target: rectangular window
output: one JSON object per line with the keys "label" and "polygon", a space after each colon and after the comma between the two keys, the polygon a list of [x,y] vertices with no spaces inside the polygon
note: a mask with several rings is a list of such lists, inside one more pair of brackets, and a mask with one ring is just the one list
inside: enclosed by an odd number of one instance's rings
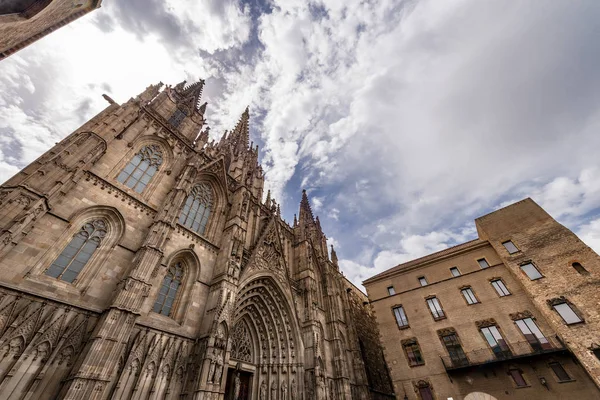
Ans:
{"label": "rectangular window", "polygon": [[489,267],[490,266],[485,258],[482,258],[477,260],[478,263],[481,268],[481,269],[485,269]]}
{"label": "rectangular window", "polygon": [[421,286],[427,286],[428,284],[428,283],[425,277],[419,277],[418,280]]}
{"label": "rectangular window", "polygon": [[572,309],[569,304],[565,303],[560,303],[562,304],[557,304],[552,307],[559,313],[559,315],[562,317],[566,324],[573,324],[578,323],[583,321]]}
{"label": "rectangular window", "polygon": [[457,267],[453,267],[451,268],[450,269],[451,273],[453,277],[456,277],[461,275],[461,274],[458,268]]}
{"label": "rectangular window", "polygon": [[548,364],[560,382],[561,381],[569,381],[572,379],[571,378],[560,363],[558,362],[552,362]]}
{"label": "rectangular window", "polygon": [[457,366],[468,365],[468,360],[464,352],[456,334],[453,333],[448,335],[442,336],[443,343],[447,350],[451,360],[453,366]]}
{"label": "rectangular window", "polygon": [[407,327],[408,325],[408,320],[404,310],[402,306],[398,306],[393,308],[393,311],[399,328],[400,327]]}
{"label": "rectangular window", "polygon": [[473,292],[471,288],[464,288],[466,289],[462,289],[461,292],[463,295],[468,304],[470,305],[478,303],[478,301]]}
{"label": "rectangular window", "polygon": [[420,388],[419,389],[419,393],[421,397],[421,400],[434,400],[432,391],[431,391],[430,387],[422,387]]}
{"label": "rectangular window", "polygon": [[435,297],[427,299],[427,303],[431,312],[431,313],[435,320],[445,318],[445,315],[437,298]]}
{"label": "rectangular window", "polygon": [[542,275],[536,267],[531,263],[527,263],[520,266],[522,270],[531,280],[535,280],[539,279],[543,277]]}
{"label": "rectangular window", "polygon": [[422,357],[418,343],[414,342],[413,343],[404,345],[404,349],[410,366],[414,366],[423,365],[424,361]]}
{"label": "rectangular window", "polygon": [[492,350],[496,358],[502,359],[507,357],[511,354],[508,346],[496,326],[488,326],[490,327],[481,328],[481,331],[485,338],[488,344]]}
{"label": "rectangular window", "polygon": [[507,296],[511,294],[507,288],[502,280],[498,279],[496,280],[492,280],[491,283],[492,285],[495,289],[500,297]]}
{"label": "rectangular window", "polygon": [[393,286],[391,286],[387,288],[388,293],[389,295],[393,295],[395,294],[395,290]]}
{"label": "rectangular window", "polygon": [[541,331],[538,327],[535,322],[532,318],[523,318],[525,319],[516,320],[515,322],[520,330],[534,350],[537,351],[547,349],[551,349],[552,346],[546,337],[544,337]]}
{"label": "rectangular window", "polygon": [[509,240],[504,242],[501,244],[505,247],[509,254],[513,254],[519,251],[512,241]]}
{"label": "rectangular window", "polygon": [[524,387],[528,386],[520,370],[514,369],[508,370],[510,375],[514,381],[517,387]]}

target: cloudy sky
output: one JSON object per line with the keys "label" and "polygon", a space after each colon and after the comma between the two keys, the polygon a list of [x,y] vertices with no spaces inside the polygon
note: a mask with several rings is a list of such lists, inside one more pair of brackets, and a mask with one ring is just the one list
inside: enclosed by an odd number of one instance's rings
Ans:
{"label": "cloudy sky", "polygon": [[101,95],[105,93],[122,103],[152,83],[206,78],[205,100],[209,102],[208,117],[215,137],[232,127],[246,106],[250,104],[253,140],[260,145],[270,189],[282,205],[284,217],[290,221],[297,210],[302,187],[307,189],[330,241],[335,244],[345,274],[356,283],[396,264],[476,237],[473,219],[529,195],[599,252],[600,248],[600,1],[541,1],[247,0],[104,0],[103,7],[0,62],[0,180],[6,179],[107,105]]}

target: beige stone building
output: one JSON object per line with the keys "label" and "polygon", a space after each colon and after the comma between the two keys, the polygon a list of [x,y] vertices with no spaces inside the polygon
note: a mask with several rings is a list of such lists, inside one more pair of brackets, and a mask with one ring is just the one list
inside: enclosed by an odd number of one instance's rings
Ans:
{"label": "beige stone building", "polygon": [[184,82],[173,87],[154,85],[121,106],[105,96],[111,105],[0,187],[0,399],[219,399],[232,400],[387,399],[393,397],[377,329],[367,298],[341,275],[334,250],[328,253],[326,238],[303,192],[299,213],[291,225],[282,220],[278,203],[263,193],[264,174],[258,162],[258,148],[249,142],[249,110],[244,111],[236,127],[217,142],[210,142],[205,120],[206,103],[200,104],[203,81],[186,86]]}
{"label": "beige stone building", "polygon": [[600,399],[600,257],[567,229],[558,223],[529,198],[482,217],[474,221],[480,238],[394,267],[365,281],[365,285],[378,322],[385,353],[397,398],[429,400],[530,399]]}
{"label": "beige stone building", "polygon": [[100,7],[102,0],[0,0],[0,60],[3,59],[61,27],[90,12]]}

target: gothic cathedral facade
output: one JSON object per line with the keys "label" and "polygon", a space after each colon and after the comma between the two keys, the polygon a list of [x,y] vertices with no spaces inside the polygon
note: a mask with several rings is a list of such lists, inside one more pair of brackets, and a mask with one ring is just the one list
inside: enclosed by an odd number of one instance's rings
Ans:
{"label": "gothic cathedral facade", "polygon": [[281,218],[279,207],[269,194],[263,196],[264,174],[258,162],[258,148],[249,143],[249,113],[247,108],[235,128],[216,142],[210,140],[204,117],[206,103],[200,104],[204,81],[185,86],[185,81],[173,87],[154,84],[121,106],[105,95],[110,105],[0,187],[0,399],[125,399],[304,400],[381,399],[394,398],[375,322],[367,298],[340,273],[334,250],[330,257],[318,218],[313,216],[306,193],[302,194],[299,213],[291,226]]}

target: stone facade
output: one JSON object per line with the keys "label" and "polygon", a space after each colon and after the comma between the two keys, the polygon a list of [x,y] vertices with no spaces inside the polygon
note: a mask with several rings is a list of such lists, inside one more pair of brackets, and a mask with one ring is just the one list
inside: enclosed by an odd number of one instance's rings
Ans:
{"label": "stone facade", "polygon": [[[509,399],[600,399],[599,301],[600,275],[600,258],[570,231],[558,223],[529,198],[477,219],[478,239],[394,267],[365,281],[370,301],[375,311],[389,368],[397,398],[446,400]],[[574,311],[563,320],[555,305]]]}
{"label": "stone facade", "polygon": [[121,106],[105,95],[110,105],[0,187],[0,399],[222,399],[231,400],[376,399],[393,398],[376,324],[366,297],[341,275],[334,250],[330,257],[318,217],[314,217],[304,192],[298,216],[291,226],[281,218],[279,206],[268,193],[263,197],[264,174],[258,162],[258,148],[249,143],[249,110],[244,111],[236,127],[217,142],[210,142],[204,116],[206,105],[199,102],[204,83],[153,86]]}
{"label": "stone facade", "polygon": [[102,0],[1,0],[0,5],[0,60],[5,58],[59,28],[100,7]]}

